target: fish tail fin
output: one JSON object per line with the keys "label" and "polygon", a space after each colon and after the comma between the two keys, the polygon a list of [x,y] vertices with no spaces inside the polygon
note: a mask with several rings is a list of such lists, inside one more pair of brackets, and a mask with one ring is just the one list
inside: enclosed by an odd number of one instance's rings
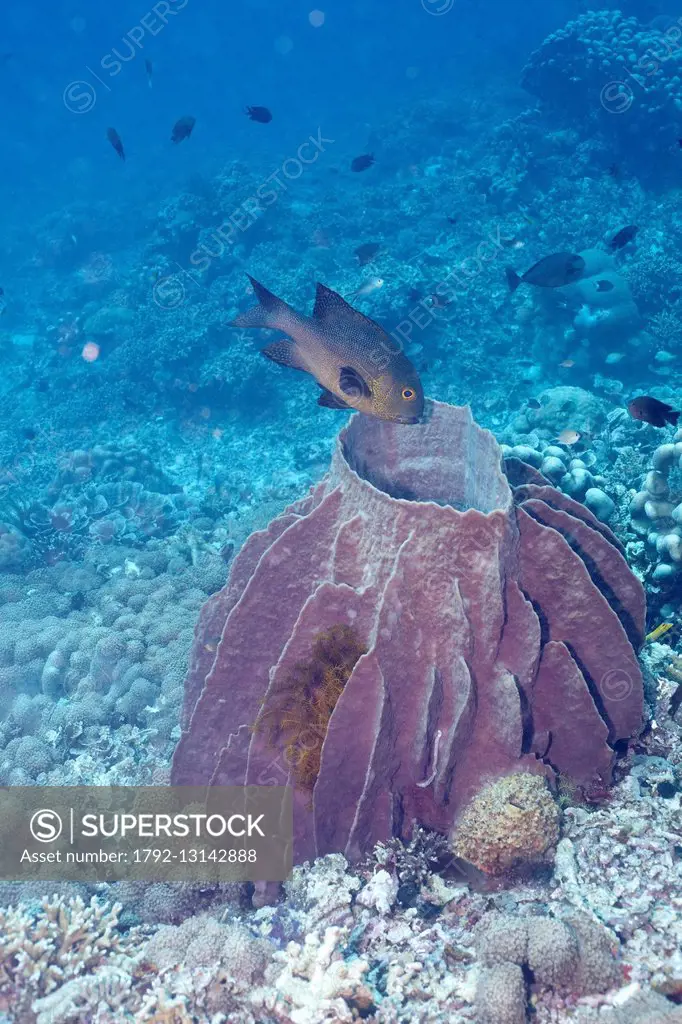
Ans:
{"label": "fish tail fin", "polygon": [[680,415],[680,411],[671,409],[665,411],[665,420],[672,425],[676,426],[678,422]]}
{"label": "fish tail fin", "polygon": [[522,279],[512,267],[506,267],[505,271],[507,282],[511,293],[515,292],[521,283]]}
{"label": "fish tail fin", "polygon": [[230,326],[245,328],[275,328],[284,330],[286,322],[293,311],[285,302],[277,297],[251,276],[247,275],[260,304],[235,317]]}

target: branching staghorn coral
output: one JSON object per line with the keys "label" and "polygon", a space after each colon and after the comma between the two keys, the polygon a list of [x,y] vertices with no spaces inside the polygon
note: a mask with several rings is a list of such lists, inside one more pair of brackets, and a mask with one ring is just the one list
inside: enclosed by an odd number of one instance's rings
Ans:
{"label": "branching staghorn coral", "polygon": [[118,931],[118,917],[121,907],[100,902],[94,896],[88,905],[79,897],[67,900],[54,896],[51,900],[45,899],[37,911],[24,904],[0,909],[0,1008],[17,1014],[17,1021],[31,1021],[30,1005],[35,998],[45,996],[75,977],[86,974],[105,964],[113,968],[116,964],[128,965],[140,942],[140,931],[134,928],[125,935]]}

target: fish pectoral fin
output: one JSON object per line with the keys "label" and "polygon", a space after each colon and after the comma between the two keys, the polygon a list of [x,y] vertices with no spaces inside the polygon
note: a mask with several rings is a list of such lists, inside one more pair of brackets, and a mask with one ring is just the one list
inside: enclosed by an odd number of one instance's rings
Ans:
{"label": "fish pectoral fin", "polygon": [[339,386],[342,392],[350,397],[357,398],[362,397],[367,398],[371,397],[371,392],[367,383],[361,375],[352,367],[348,366],[340,367]]}
{"label": "fish pectoral fin", "polygon": [[350,408],[344,401],[331,392],[324,388],[322,393],[319,397],[317,403],[320,406],[335,409],[346,409]]}
{"label": "fish pectoral fin", "polygon": [[286,339],[282,339],[268,345],[261,351],[264,356],[274,362],[279,364],[307,372],[307,368],[302,361],[297,345],[293,342]]}

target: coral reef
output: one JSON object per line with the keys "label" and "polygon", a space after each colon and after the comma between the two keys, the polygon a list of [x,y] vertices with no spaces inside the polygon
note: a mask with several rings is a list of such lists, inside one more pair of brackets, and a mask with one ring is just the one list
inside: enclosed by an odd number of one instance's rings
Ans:
{"label": "coral reef", "polygon": [[[351,126],[378,160],[368,175],[349,175],[343,134],[297,180],[278,170],[301,121],[280,102],[272,132],[244,124],[213,165],[210,146],[163,150],[151,176],[132,175],[146,140],[118,114],[133,160],[106,170],[27,117],[50,147],[50,176],[5,203],[0,345],[0,784],[166,784],[181,721],[185,762],[239,773],[251,747],[258,781],[295,783],[303,857],[275,903],[264,887],[124,882],[114,886],[59,883],[54,897],[32,882],[0,884],[4,946],[15,940],[22,957],[5,957],[0,1017],[17,1024],[198,1024],[317,1024],[323,1017],[380,1024],[471,1024],[487,1014],[497,1024],[671,1024],[682,1019],[682,836],[682,672],[677,506],[682,496],[678,433],[631,421],[628,399],[650,393],[680,409],[682,280],[678,137],[682,136],[680,12],[659,18],[660,0],[630,0],[574,15],[536,0],[510,20],[468,3],[444,19],[423,16],[449,4],[413,4],[415,21],[429,35],[422,60],[419,31],[410,36],[409,98],[376,104]],[[302,307],[312,280],[323,280],[384,325],[416,362],[429,396],[464,405],[499,439],[511,493],[482,452],[478,431],[445,432],[436,452],[409,451],[350,425],[330,476],[303,502],[281,511],[325,474],[343,415],[316,408],[303,381],[264,362],[253,339],[224,326],[246,303],[244,268]],[[562,834],[512,831],[522,808],[505,804],[498,834],[472,826],[469,846],[455,857],[447,838],[483,796],[515,786],[518,774],[551,804],[556,779]],[[1,71],[15,89],[4,139],[8,168],[33,186],[41,166],[22,134],[23,93],[40,96],[26,75],[10,26]],[[523,287],[510,300],[503,267],[524,270],[551,252],[582,252],[589,264],[581,282],[551,291]],[[431,486],[445,459],[465,467],[456,517]],[[647,592],[647,642],[639,654],[649,708],[647,728],[632,740],[642,681],[632,656],[645,632],[641,589],[628,573],[622,554]],[[452,74],[425,78],[426,62],[456,24]],[[444,548],[425,558],[414,508],[425,505]],[[496,512],[480,506],[476,474],[504,494]],[[232,719],[214,701],[251,680]],[[116,82],[123,103],[139,85],[133,61]],[[269,181],[274,203],[251,212],[255,183]],[[347,832],[364,785],[366,818],[349,844]],[[150,51],[156,78],[147,99],[163,98],[164,64]],[[326,641],[334,630],[353,631],[346,657]],[[380,241],[371,265],[360,267],[355,249]],[[624,224],[640,228],[623,249],[610,246]],[[362,19],[370,70],[372,11]],[[380,490],[396,473],[404,490],[388,496]],[[542,37],[523,74],[526,96],[518,91],[518,69]],[[306,59],[303,33],[295,35],[296,60]],[[596,964],[598,977],[580,976],[583,962]],[[350,769],[356,790],[343,802]]]}
{"label": "coral reef", "polygon": [[[178,493],[181,489],[165,478],[152,464],[144,453],[134,448],[116,450],[97,446],[90,451],[74,451],[65,458],[57,474],[40,498],[28,500],[18,495],[6,499],[4,509],[0,510],[5,522],[0,524],[5,536],[5,547],[13,536],[23,537],[23,547],[13,543],[15,568],[24,568],[81,558],[91,541],[141,546],[151,538],[165,536],[175,531],[186,514],[187,502]],[[11,571],[10,548],[5,571]]]}
{"label": "coral reef", "polygon": [[[624,17],[620,11],[599,10],[586,12],[546,38],[541,47],[532,54],[522,74],[522,84],[549,109],[565,118],[588,117],[595,107],[595,98],[601,96],[601,105],[595,108],[600,128],[621,144],[623,151],[628,147],[644,169],[652,140],[678,135],[682,124],[682,89],[679,76],[680,56],[677,41],[679,30],[675,24],[664,30],[645,27],[634,17]],[[632,139],[639,140],[638,146],[631,146]],[[612,116],[627,112],[627,117]]]}
{"label": "coral reef", "polygon": [[591,435],[598,432],[604,426],[608,409],[605,402],[592,392],[576,386],[563,385],[542,390],[537,397],[538,406],[528,407],[513,421],[513,428],[520,433],[534,431],[542,438],[553,440],[564,430],[574,431],[581,435]]}
{"label": "coral reef", "polygon": [[225,574],[223,561],[206,553],[194,568],[170,550],[148,544],[144,549],[120,547],[93,548],[81,563],[62,562],[52,567],[0,578],[0,604],[3,626],[0,636],[0,687],[4,698],[0,720],[0,777],[3,785],[37,784],[73,784],[87,778],[100,784],[113,783],[119,770],[121,782],[141,781],[155,768],[155,758],[168,759],[173,744],[182,696],[182,680],[193,633],[191,618]]}
{"label": "coral reef", "polygon": [[658,446],[653,454],[651,466],[644,479],[643,489],[636,493],[630,502],[631,524],[636,533],[644,537],[653,557],[654,565],[652,575],[653,580],[662,582],[671,579],[678,571],[682,562],[682,477],[679,472],[682,465],[682,429],[674,434],[672,441]]}
{"label": "coral reef", "polygon": [[105,965],[110,969],[129,962],[132,954],[139,944],[139,933],[133,930],[124,936],[117,929],[119,905],[111,906],[94,898],[87,905],[79,897],[66,901],[56,897],[44,900],[38,909],[20,904],[0,911],[0,1007],[16,1016],[19,1021],[32,1019],[28,1016],[33,1001],[52,992],[76,977],[88,974]]}
{"label": "coral reef", "polygon": [[[642,723],[642,683],[635,653],[643,638],[644,593],[623,559],[614,536],[586,509],[550,486],[524,485],[512,490],[499,468],[500,451],[492,436],[474,425],[468,410],[434,403],[427,423],[407,432],[365,417],[355,417],[341,434],[329,476],[306,498],[249,540],[235,561],[228,584],[202,611],[186,683],[183,735],[174,754],[172,780],[178,784],[296,781],[283,746],[278,753],[253,723],[278,702],[294,667],[307,660],[318,632],[346,621],[369,651],[358,659],[330,717],[311,808],[308,793],[295,789],[296,860],[341,850],[355,858],[394,833],[408,835],[414,820],[446,832],[461,808],[488,782],[514,771],[550,772],[551,766],[583,784],[611,778],[614,743],[635,736]],[[612,609],[601,591],[619,596]],[[235,678],[249,681],[249,687],[230,688]]]}

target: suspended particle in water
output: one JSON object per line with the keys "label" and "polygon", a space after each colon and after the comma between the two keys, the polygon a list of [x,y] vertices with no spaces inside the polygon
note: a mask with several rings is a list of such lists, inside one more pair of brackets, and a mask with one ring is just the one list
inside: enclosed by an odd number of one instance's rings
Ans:
{"label": "suspended particle in water", "polygon": [[100,353],[100,348],[95,342],[87,342],[83,347],[81,354],[83,359],[88,362],[92,362],[96,361]]}
{"label": "suspended particle in water", "polygon": [[323,26],[325,21],[325,15],[323,11],[316,9],[309,12],[309,21],[312,27],[318,28]]}

